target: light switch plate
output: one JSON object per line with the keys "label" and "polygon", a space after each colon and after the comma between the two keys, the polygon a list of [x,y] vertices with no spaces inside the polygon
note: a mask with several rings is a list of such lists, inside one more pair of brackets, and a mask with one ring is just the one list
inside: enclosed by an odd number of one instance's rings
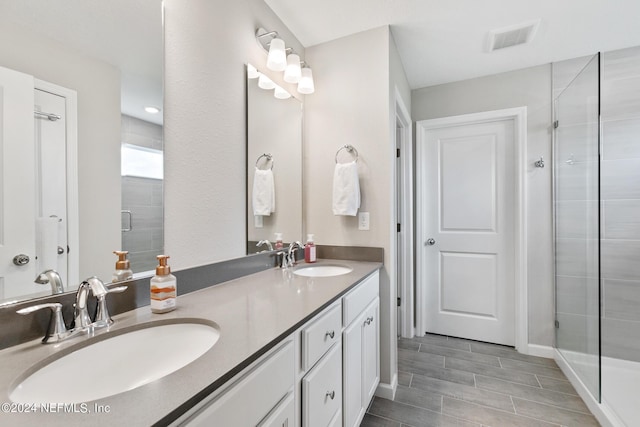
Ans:
{"label": "light switch plate", "polygon": [[369,212],[360,212],[359,214],[358,225],[358,229],[361,230],[369,230],[370,228],[370,216]]}
{"label": "light switch plate", "polygon": [[263,228],[263,216],[261,215],[255,215],[254,218],[254,227],[257,228]]}

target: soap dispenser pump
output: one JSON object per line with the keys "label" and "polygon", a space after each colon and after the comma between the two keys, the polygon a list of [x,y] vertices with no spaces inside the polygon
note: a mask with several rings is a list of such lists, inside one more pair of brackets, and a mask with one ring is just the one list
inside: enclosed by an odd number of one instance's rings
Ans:
{"label": "soap dispenser pump", "polygon": [[115,269],[114,273],[112,277],[112,283],[128,280],[132,279],[133,273],[130,267],[130,261],[127,259],[128,251],[113,251],[114,254],[118,256],[118,260],[115,265]]}
{"label": "soap dispenser pump", "polygon": [[176,307],[177,283],[176,277],[170,273],[170,267],[167,263],[168,255],[158,255],[157,257],[159,264],[156,268],[156,275],[150,279],[150,304],[152,313],[165,313],[174,310]]}

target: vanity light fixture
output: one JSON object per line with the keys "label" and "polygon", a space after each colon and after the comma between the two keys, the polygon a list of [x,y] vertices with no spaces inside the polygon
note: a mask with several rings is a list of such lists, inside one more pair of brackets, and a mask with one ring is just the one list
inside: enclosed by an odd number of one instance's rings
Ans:
{"label": "vanity light fixture", "polygon": [[[291,48],[286,48],[285,44],[276,31],[266,31],[263,27],[256,30],[255,36],[258,43],[268,55],[267,58],[267,68],[274,71],[284,71],[284,81],[288,83],[298,84],[297,91],[302,94],[310,94],[314,93],[315,89],[311,68],[301,60],[299,55],[293,52]],[[259,84],[262,89],[270,89],[273,87],[264,87]],[[288,56],[286,52],[290,52]]]}
{"label": "vanity light fixture", "polygon": [[275,88],[274,93],[274,97],[280,99],[287,99],[291,97],[292,95],[280,86],[276,85]]}
{"label": "vanity light fixture", "polygon": [[153,114],[157,114],[162,110],[158,107],[152,106],[145,106],[144,109],[147,113]]}
{"label": "vanity light fixture", "polygon": [[311,67],[306,66],[301,69],[301,77],[298,83],[297,91],[302,94],[311,94],[315,92],[315,87]]}

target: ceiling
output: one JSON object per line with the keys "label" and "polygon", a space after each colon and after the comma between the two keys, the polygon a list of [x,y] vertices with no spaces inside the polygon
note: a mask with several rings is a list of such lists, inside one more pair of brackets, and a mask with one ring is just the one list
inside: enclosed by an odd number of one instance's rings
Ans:
{"label": "ceiling", "polygon": [[28,29],[62,44],[80,53],[106,62],[120,69],[122,86],[122,112],[147,121],[162,124],[162,114],[152,115],[144,111],[144,106],[152,105],[162,108],[163,68],[163,41],[161,0],[0,0],[0,14]]}
{"label": "ceiling", "polygon": [[[615,49],[640,45],[640,1],[634,0],[417,0],[264,0],[305,47],[311,46],[384,25],[389,25],[396,44],[410,85],[413,89],[499,73]],[[530,43],[488,53],[488,31],[539,19],[540,24],[535,36]]]}

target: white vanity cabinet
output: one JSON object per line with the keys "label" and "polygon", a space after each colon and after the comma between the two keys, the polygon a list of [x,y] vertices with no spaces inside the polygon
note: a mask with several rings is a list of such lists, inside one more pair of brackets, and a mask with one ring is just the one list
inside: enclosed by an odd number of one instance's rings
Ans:
{"label": "white vanity cabinet", "polygon": [[358,426],[362,420],[379,382],[379,276],[377,271],[345,296],[343,300],[344,320],[346,327],[343,333],[343,351],[344,427]]}
{"label": "white vanity cabinet", "polygon": [[205,399],[174,424],[192,427],[231,426],[295,426],[294,387],[294,369],[295,363],[294,340],[287,339],[253,365],[248,368],[231,381],[229,386]]}

